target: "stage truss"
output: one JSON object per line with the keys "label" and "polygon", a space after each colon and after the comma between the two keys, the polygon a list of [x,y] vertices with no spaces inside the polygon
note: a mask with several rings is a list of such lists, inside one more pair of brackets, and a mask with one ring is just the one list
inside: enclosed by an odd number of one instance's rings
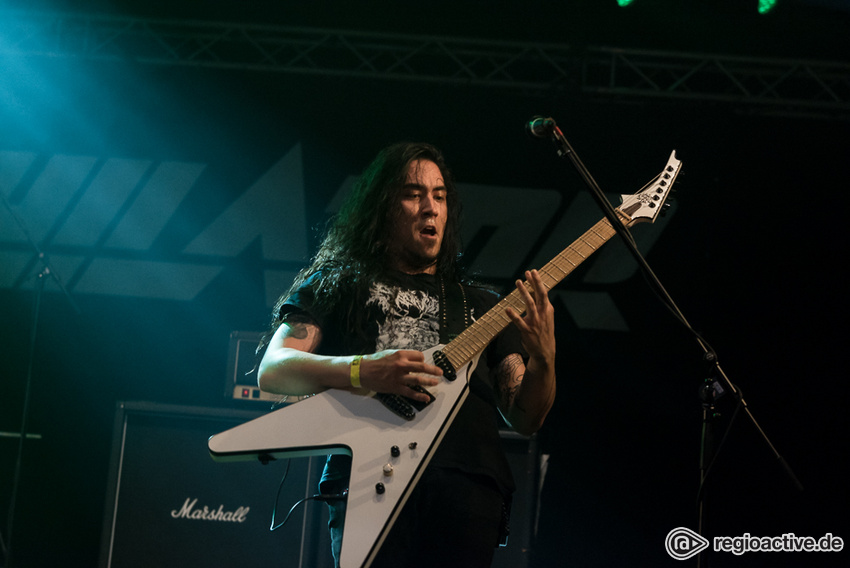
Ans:
{"label": "stage truss", "polygon": [[127,62],[148,65],[200,67],[274,73],[425,82],[517,90],[532,95],[580,94],[598,99],[628,102],[665,99],[691,103],[726,104],[743,113],[849,119],[850,115],[850,63],[656,51],[601,47],[575,48],[567,44],[535,43],[348,31],[237,23],[155,19],[98,15],[8,12],[0,14],[0,52],[12,55]]}

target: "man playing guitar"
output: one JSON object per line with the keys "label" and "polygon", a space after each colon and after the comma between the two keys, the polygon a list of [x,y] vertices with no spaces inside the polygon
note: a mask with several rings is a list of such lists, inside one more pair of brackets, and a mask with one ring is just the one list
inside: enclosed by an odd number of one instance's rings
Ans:
{"label": "man playing guitar", "polygon": [[[276,303],[268,344],[259,368],[259,384],[264,391],[290,395],[309,395],[332,389],[360,390],[399,396],[425,405],[431,400],[426,390],[442,381],[443,369],[428,362],[422,352],[454,337],[497,303],[498,295],[466,279],[459,268],[459,204],[456,188],[439,150],[427,144],[405,143],[386,147],[366,169],[334,221],[310,266],[301,271],[290,289]],[[370,566],[438,566],[489,567],[504,530],[514,484],[499,438],[500,416],[520,434],[529,435],[539,430],[553,404],[556,390],[554,316],[544,283],[536,270],[515,284],[525,306],[523,314],[508,306],[504,311],[513,324],[497,335],[481,356],[469,382],[469,392]],[[320,485],[322,494],[342,494],[347,487],[351,459],[347,455],[330,455]],[[334,556],[338,565],[347,504],[340,500],[330,502],[330,527]]]}

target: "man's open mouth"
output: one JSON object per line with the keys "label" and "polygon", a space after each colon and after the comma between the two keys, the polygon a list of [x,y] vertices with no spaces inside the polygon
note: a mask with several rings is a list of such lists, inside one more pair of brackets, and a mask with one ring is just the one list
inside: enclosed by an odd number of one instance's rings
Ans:
{"label": "man's open mouth", "polygon": [[419,232],[422,234],[428,236],[435,236],[437,235],[437,231],[435,227],[431,226],[426,226]]}

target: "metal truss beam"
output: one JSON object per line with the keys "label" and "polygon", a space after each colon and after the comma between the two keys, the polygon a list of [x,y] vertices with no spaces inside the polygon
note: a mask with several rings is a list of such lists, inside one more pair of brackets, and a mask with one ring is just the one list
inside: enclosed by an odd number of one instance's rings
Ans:
{"label": "metal truss beam", "polygon": [[584,54],[582,68],[582,90],[587,93],[631,98],[646,97],[731,103],[754,112],[795,115],[829,116],[850,119],[850,64],[835,62],[673,53],[607,48],[591,48]]}
{"label": "metal truss beam", "polygon": [[553,79],[575,75],[566,67],[575,60],[567,46],[358,32],[248,24],[94,16],[18,13],[15,18],[6,17],[0,27],[7,39],[0,49],[31,55],[125,61],[156,65],[185,66],[354,77],[410,80],[539,90],[552,88]]}
{"label": "metal truss beam", "polygon": [[0,52],[31,56],[66,57],[156,65],[202,67],[263,72],[388,79],[502,88],[549,95],[578,90],[588,95],[630,101],[647,98],[726,103],[744,112],[815,116],[850,119],[850,63],[658,52],[609,48],[574,49],[567,45],[375,33],[247,24],[46,13],[0,12]]}

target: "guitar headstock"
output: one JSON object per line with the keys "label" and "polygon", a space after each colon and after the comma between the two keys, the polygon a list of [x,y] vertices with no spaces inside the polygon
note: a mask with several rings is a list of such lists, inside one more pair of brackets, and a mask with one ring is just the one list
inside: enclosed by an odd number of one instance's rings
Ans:
{"label": "guitar headstock", "polygon": [[630,226],[636,223],[645,221],[654,222],[661,212],[666,201],[670,195],[672,187],[681,168],[682,163],[675,157],[675,149],[671,154],[663,171],[646,187],[638,193],[630,195],[621,195],[622,205],[616,209],[625,217],[624,224]]}

